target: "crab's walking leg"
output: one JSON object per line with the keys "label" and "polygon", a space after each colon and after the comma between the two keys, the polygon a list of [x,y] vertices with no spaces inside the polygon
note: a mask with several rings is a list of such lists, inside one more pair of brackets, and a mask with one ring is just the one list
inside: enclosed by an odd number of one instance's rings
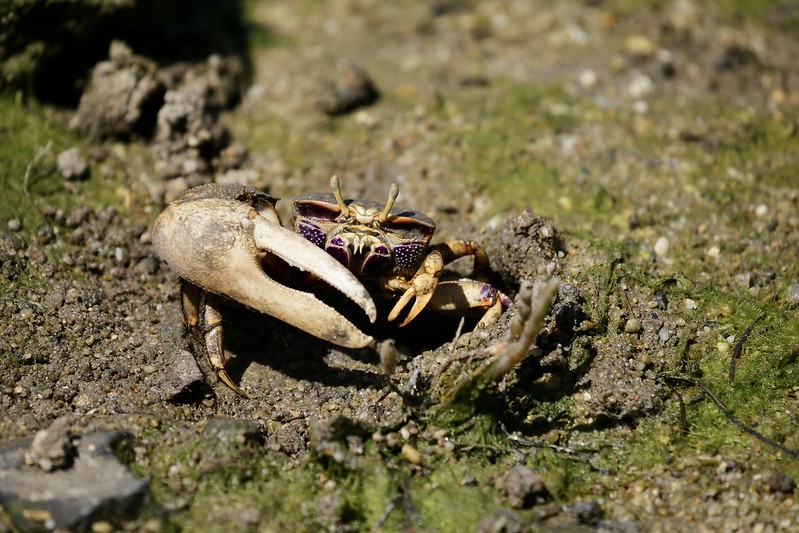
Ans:
{"label": "crab's walking leg", "polygon": [[[436,292],[440,277],[445,265],[461,257],[474,256],[474,275],[478,280],[483,281],[487,278],[490,271],[490,262],[482,247],[474,241],[454,240],[432,246],[430,252],[410,281],[398,276],[389,280],[387,284],[388,289],[395,292],[403,291],[402,295],[388,315],[389,322],[395,320],[412,299],[414,303],[403,322],[399,326],[404,326],[416,317],[430,302]],[[479,307],[485,305],[476,301],[474,305],[470,304],[466,307]],[[473,294],[478,288],[470,288]],[[497,312],[501,313],[501,306]]]}
{"label": "crab's walking leg", "polygon": [[389,289],[395,291],[405,290],[403,294],[388,315],[388,321],[394,321],[413,298],[414,303],[403,322],[399,324],[400,327],[404,326],[416,317],[426,306],[434,294],[440,276],[443,271],[444,261],[441,253],[434,249],[425,259],[410,282],[401,277],[392,278],[388,282]]}
{"label": "crab's walking leg", "polygon": [[487,255],[481,245],[475,241],[457,240],[447,241],[433,246],[433,249],[439,251],[442,255],[445,265],[460,258],[473,255],[474,259],[473,275],[471,277],[480,281],[486,281],[490,273],[490,262]]}
{"label": "crab's walking leg", "polygon": [[234,383],[225,370],[225,357],[223,345],[223,321],[219,306],[219,298],[214,295],[207,293],[193,284],[183,281],[181,293],[181,310],[184,323],[197,342],[201,345],[211,367],[221,381],[242,397],[251,398],[239,386]]}
{"label": "crab's walking leg", "polygon": [[481,328],[495,323],[499,318],[504,310],[508,308],[512,303],[508,297],[487,283],[468,278],[463,278],[440,281],[427,307],[428,309],[443,313],[449,313],[461,316],[470,314],[484,312],[476,327]]}

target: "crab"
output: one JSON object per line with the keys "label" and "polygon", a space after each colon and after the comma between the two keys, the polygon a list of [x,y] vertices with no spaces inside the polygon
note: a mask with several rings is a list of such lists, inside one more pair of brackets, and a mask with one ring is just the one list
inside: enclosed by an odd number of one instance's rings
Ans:
{"label": "crab", "polygon": [[[378,316],[372,295],[396,300],[386,319],[404,327],[425,309],[449,314],[481,316],[477,328],[495,322],[511,302],[485,280],[491,268],[486,253],[474,240],[454,240],[431,245],[436,222],[417,211],[394,207],[400,189],[392,183],[386,203],[344,198],[337,175],[330,179],[332,193],[307,193],[293,200],[294,229],[283,228],[275,207],[277,199],[246,185],[208,184],[189,189],[157,216],[151,236],[156,252],[181,279],[181,312],[184,325],[198,342],[218,379],[242,397],[250,397],[226,373],[221,310],[229,299],[276,318],[314,336],[344,348],[363,348],[374,340],[348,318],[313,294],[321,283],[334,288],[358,306],[373,324]],[[474,276],[462,277],[444,271],[444,265],[467,255],[474,258]]]}

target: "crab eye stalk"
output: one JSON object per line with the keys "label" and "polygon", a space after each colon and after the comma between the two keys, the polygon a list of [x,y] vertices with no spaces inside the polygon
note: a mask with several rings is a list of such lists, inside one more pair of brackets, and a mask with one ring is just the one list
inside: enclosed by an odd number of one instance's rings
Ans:
{"label": "crab eye stalk", "polygon": [[341,215],[345,217],[349,217],[350,208],[346,204],[342,195],[341,190],[339,179],[337,175],[333,175],[330,180],[330,185],[333,191],[333,194],[339,207],[341,211]]}
{"label": "crab eye stalk", "polygon": [[388,198],[386,202],[385,206],[382,212],[378,215],[377,220],[380,223],[384,223],[388,218],[391,210],[397,198],[399,193],[398,186],[396,183],[392,183],[389,191]]}

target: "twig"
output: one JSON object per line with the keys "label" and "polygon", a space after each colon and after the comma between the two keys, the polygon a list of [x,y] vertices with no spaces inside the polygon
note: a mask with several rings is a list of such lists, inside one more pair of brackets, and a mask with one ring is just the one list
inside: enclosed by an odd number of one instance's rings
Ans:
{"label": "twig", "polygon": [[422,521],[410,497],[409,488],[409,478],[406,478],[399,490],[399,494],[387,503],[382,514],[372,528],[373,532],[379,531],[383,526],[394,509],[401,505],[403,512],[403,520],[405,523],[405,529],[409,531],[413,530],[411,523],[411,519],[418,526],[422,526]]}
{"label": "twig", "polygon": [[556,277],[546,282],[540,289],[535,297],[531,296],[532,292],[532,286],[522,287],[518,300],[517,306],[519,310],[509,326],[511,336],[508,343],[497,347],[495,353],[502,352],[481,372],[480,379],[485,382],[497,381],[526,357],[529,349],[533,344],[543,327],[546,316],[556,295],[560,282]]}
{"label": "twig", "polygon": [[23,178],[23,191],[27,197],[29,194],[28,185],[33,169],[39,162],[42,159],[49,153],[52,147],[52,142],[50,139],[45,146],[39,147],[34,157],[27,166]]}
{"label": "twig", "polygon": [[679,376],[670,375],[663,378],[686,382],[700,389],[716,406],[723,415],[734,425],[744,432],[754,437],[758,440],[776,449],[781,451],[794,458],[799,459],[799,451],[787,447],[769,438],[757,431],[745,425],[730,412],[726,408],[722,402],[703,384],[696,379]]}
{"label": "twig", "polygon": [[456,344],[462,333],[465,321],[465,316],[460,318],[460,320],[454,337],[451,344],[449,353],[451,356],[455,349]]}
{"label": "twig", "polygon": [[731,385],[734,381],[737,360],[741,355],[744,343],[750,334],[754,326],[764,315],[760,315],[747,327],[741,335],[735,347],[731,356],[729,372],[729,381]]}
{"label": "twig", "polygon": [[594,466],[591,462],[586,452],[579,451],[569,447],[562,446],[529,440],[511,433],[507,429],[503,422],[499,421],[500,428],[508,439],[522,446],[533,447],[543,449],[550,449],[560,453],[564,453],[568,455],[576,458],[587,465],[592,472],[607,475],[615,475],[616,471],[609,469],[604,469]]}

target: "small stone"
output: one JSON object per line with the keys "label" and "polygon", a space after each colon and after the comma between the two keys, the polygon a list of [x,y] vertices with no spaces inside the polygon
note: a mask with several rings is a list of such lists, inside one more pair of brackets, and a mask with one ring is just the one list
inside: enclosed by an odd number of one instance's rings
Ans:
{"label": "small stone", "polygon": [[658,45],[648,37],[642,34],[638,34],[630,36],[626,39],[624,44],[626,53],[635,58],[645,59],[654,56],[658,50]]}
{"label": "small stone", "polygon": [[75,455],[75,448],[72,442],[70,433],[69,422],[67,418],[59,418],[47,428],[38,431],[35,435],[31,444],[24,457],[26,464],[37,466],[46,472],[70,467]]}
{"label": "small stone", "polygon": [[62,176],[68,180],[77,180],[85,178],[88,174],[89,167],[78,148],[70,148],[60,153],[57,157],[57,167]]}
{"label": "small stone", "polygon": [[799,283],[793,284],[787,287],[786,292],[786,298],[789,304],[794,305],[799,305]]}
{"label": "small stone", "polygon": [[668,255],[670,248],[670,242],[668,238],[664,236],[658,238],[654,246],[654,250],[655,254],[659,257],[664,257]]}
{"label": "small stone", "polygon": [[317,100],[317,107],[326,114],[332,116],[344,114],[361,107],[370,105],[378,100],[380,93],[372,80],[362,68],[348,60],[343,60],[338,63],[338,80],[334,82],[329,80],[325,82]]}
{"label": "small stone", "polygon": [[643,98],[653,92],[655,88],[655,85],[651,78],[646,74],[641,72],[634,74],[628,86],[628,92],[629,96],[635,99]]}
{"label": "small stone", "polygon": [[769,492],[773,493],[790,494],[792,493],[796,485],[793,479],[787,474],[783,472],[773,472],[764,479],[766,486]]}
{"label": "small stone", "polygon": [[524,529],[521,519],[513,512],[506,509],[501,509],[496,511],[493,515],[488,516],[480,521],[476,528],[476,533],[521,533]]}
{"label": "small stone", "polygon": [[598,502],[594,501],[590,501],[586,502],[578,502],[569,508],[568,509],[569,513],[574,516],[579,523],[593,527],[597,527],[600,523],[604,515],[602,508]]}
{"label": "small stone", "polygon": [[699,307],[696,301],[690,298],[685,298],[683,302],[685,309],[690,310],[695,310]]}
{"label": "small stone", "polygon": [[153,388],[161,398],[169,400],[173,399],[191,387],[198,384],[204,383],[203,375],[196,361],[191,353],[185,350],[180,350],[173,355],[171,360],[166,363],[160,372],[156,372],[152,374],[154,381]]}
{"label": "small stone", "polygon": [[21,228],[21,222],[18,218],[13,218],[8,221],[7,226],[8,224],[8,229],[13,232],[19,231]]}
{"label": "small stone", "polygon": [[408,462],[412,464],[417,465],[421,464],[423,459],[422,455],[415,447],[408,443],[405,443],[402,447],[402,455]]}
{"label": "small stone", "polygon": [[36,234],[37,241],[41,244],[48,244],[52,243],[55,239],[55,234],[53,229],[50,225],[46,224],[39,228]]}
{"label": "small stone", "polygon": [[516,464],[507,471],[495,481],[495,488],[501,491],[508,501],[511,506],[515,508],[529,508],[534,505],[544,503],[550,500],[550,494],[544,483],[543,479],[527,467],[521,464]]}
{"label": "small stone", "polygon": [[625,333],[637,333],[641,331],[642,327],[640,320],[636,318],[631,318],[626,321],[624,328]]}
{"label": "small stone", "polygon": [[581,71],[578,77],[578,82],[582,88],[586,89],[590,89],[596,86],[598,80],[598,76],[595,70],[591,69],[586,69]]}

